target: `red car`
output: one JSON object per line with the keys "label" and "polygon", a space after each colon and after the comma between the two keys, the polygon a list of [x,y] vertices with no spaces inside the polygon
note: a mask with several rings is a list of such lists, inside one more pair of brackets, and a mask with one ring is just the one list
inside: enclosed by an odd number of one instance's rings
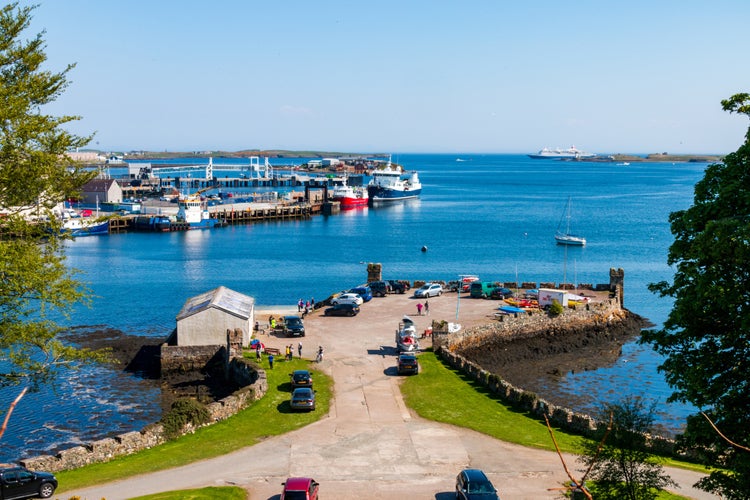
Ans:
{"label": "red car", "polygon": [[298,477],[287,478],[286,483],[282,483],[284,487],[279,500],[317,500],[318,498],[319,483],[310,478]]}

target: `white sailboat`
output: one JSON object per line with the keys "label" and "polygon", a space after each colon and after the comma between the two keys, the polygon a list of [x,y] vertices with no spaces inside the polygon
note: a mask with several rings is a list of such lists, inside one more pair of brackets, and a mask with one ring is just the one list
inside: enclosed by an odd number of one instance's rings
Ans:
{"label": "white sailboat", "polygon": [[[571,210],[571,198],[569,197],[566,211],[560,221],[555,236],[556,243],[560,245],[577,246],[583,246],[587,243],[585,237],[578,235],[572,234],[570,230]],[[565,227],[564,231],[561,229],[563,225],[563,221],[565,221]]]}

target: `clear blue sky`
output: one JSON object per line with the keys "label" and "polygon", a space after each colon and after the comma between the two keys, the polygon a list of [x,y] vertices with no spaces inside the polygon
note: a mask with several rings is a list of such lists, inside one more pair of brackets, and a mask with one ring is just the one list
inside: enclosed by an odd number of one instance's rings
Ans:
{"label": "clear blue sky", "polygon": [[97,133],[91,146],[105,151],[152,150],[238,150],[247,148],[360,152],[530,152],[547,147],[576,147],[597,153],[724,153],[737,150],[750,123],[747,118],[721,111],[720,100],[739,92],[750,92],[750,67],[748,63],[750,4],[747,0],[516,1],[348,1],[39,0],[29,35],[45,29],[49,69],[60,70],[75,62],[67,92],[47,110],[55,114],[76,114],[84,118],[70,128],[78,134]]}

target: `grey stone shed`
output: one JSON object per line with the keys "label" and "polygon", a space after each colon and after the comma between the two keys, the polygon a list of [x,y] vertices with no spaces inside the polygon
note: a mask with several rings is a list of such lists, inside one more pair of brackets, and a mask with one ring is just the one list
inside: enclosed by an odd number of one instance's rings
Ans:
{"label": "grey stone shed", "polygon": [[186,346],[225,345],[227,341],[226,334],[227,330],[242,329],[242,346],[249,345],[254,319],[254,298],[221,286],[217,288],[188,299],[177,316],[176,345]]}

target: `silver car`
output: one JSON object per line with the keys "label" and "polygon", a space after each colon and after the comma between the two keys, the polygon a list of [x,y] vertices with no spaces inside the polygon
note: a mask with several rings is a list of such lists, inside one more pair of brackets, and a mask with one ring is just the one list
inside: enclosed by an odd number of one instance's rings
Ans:
{"label": "silver car", "polygon": [[418,289],[414,292],[414,296],[419,298],[428,297],[439,296],[443,293],[443,289],[441,285],[436,283],[427,283]]}

